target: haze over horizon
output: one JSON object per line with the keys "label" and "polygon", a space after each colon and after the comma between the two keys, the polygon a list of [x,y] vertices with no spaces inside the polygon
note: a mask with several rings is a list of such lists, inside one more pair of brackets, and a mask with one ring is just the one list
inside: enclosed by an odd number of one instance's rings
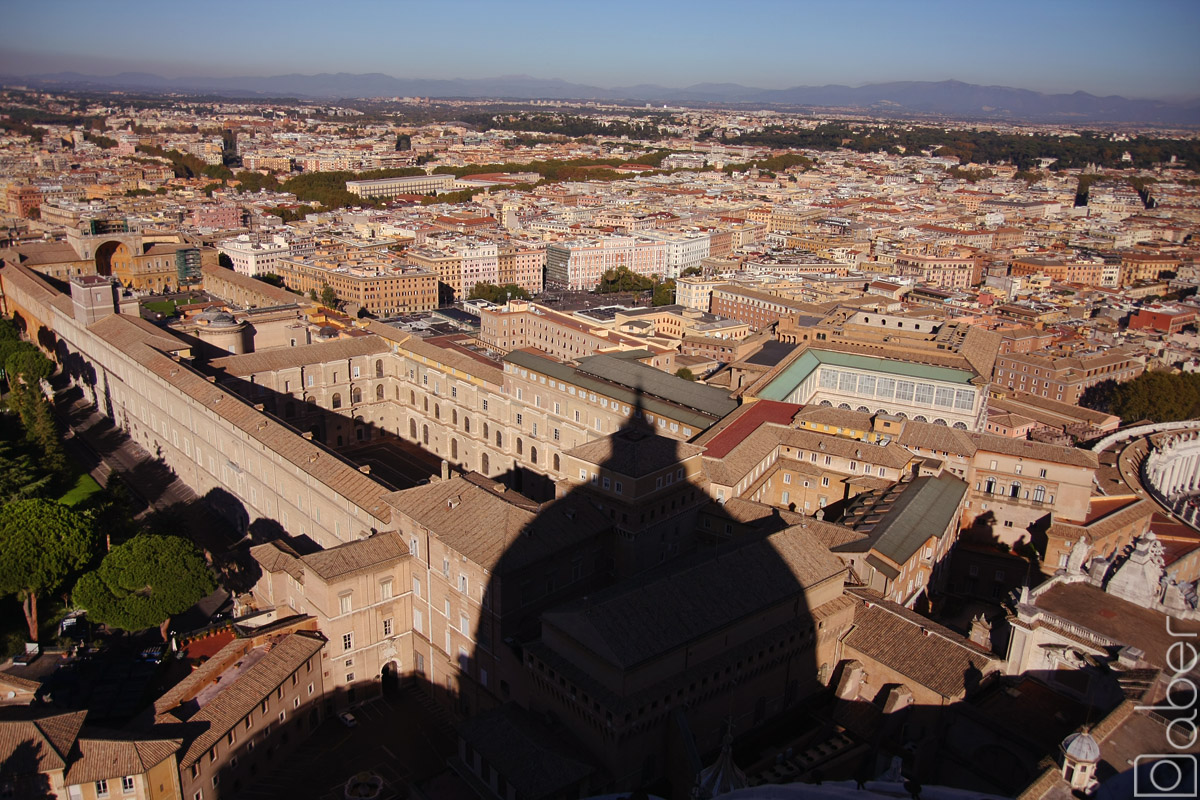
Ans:
{"label": "haze over horizon", "polygon": [[836,4],[750,0],[734,9],[711,1],[644,4],[615,0],[600,7],[522,0],[504,4],[459,0],[417,5],[366,0],[339,5],[334,16],[325,3],[272,0],[250,4],[214,3],[203,19],[190,6],[131,0],[96,14],[97,4],[78,0],[12,5],[0,37],[0,73],[16,76],[70,71],[99,76],[145,71],[169,78],[332,73],[382,73],[396,78],[450,79],[525,75],[607,88],[652,84],[678,88],[706,82],[733,83],[768,89],[835,84],[854,86],[892,81],[957,81],[1054,93],[1082,92],[1138,98],[1180,99],[1200,96],[1200,50],[1194,46],[1194,32],[1200,28],[1200,4],[1183,0],[1155,0],[1134,6],[1114,0],[1071,0],[1050,4],[1019,0],[998,7],[931,0],[917,4],[854,0]]}

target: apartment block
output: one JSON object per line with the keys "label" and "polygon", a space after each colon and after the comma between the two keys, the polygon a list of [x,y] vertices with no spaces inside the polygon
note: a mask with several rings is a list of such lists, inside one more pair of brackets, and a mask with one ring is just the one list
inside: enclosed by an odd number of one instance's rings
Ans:
{"label": "apartment block", "polygon": [[1071,404],[1077,404],[1084,390],[1105,380],[1124,381],[1133,379],[1145,371],[1145,359],[1130,348],[1117,347],[1093,352],[1072,355],[1028,354],[1013,353],[997,356],[994,369],[994,379],[996,383],[1011,390],[1020,391]]}
{"label": "apartment block", "polygon": [[640,276],[665,276],[668,272],[668,247],[666,243],[638,236],[606,236],[598,239],[579,239],[567,242],[552,242],[546,246],[546,286],[574,290],[589,290],[597,286],[604,272],[623,267]]}

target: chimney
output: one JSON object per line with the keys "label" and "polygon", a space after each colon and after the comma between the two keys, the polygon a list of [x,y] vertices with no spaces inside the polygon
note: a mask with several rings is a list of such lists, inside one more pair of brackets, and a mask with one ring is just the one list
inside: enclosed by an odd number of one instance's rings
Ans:
{"label": "chimney", "polygon": [[449,480],[450,474],[449,465],[447,460],[443,459],[441,462],[441,479],[444,481]]}

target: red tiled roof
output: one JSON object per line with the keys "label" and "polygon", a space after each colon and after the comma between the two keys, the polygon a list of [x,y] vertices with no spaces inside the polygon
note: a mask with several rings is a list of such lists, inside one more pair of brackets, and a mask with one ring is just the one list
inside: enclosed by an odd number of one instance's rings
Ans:
{"label": "red tiled roof", "polygon": [[705,455],[711,458],[723,458],[762,425],[768,423],[788,425],[802,406],[793,404],[767,400],[759,400],[751,405],[750,409],[744,413],[709,442]]}

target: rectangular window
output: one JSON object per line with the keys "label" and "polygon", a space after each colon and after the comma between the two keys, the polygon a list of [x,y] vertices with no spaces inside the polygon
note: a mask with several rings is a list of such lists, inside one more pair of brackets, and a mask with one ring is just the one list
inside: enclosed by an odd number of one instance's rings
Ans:
{"label": "rectangular window", "polygon": [[393,580],[389,578],[380,582],[380,589],[381,599],[385,601],[391,599],[393,595]]}
{"label": "rectangular window", "polygon": [[877,397],[884,398],[893,398],[895,391],[896,383],[895,379],[880,377],[877,380],[875,393]]}
{"label": "rectangular window", "polygon": [[486,412],[488,409],[488,401],[485,397],[481,402],[481,410]]}
{"label": "rectangular window", "polygon": [[896,386],[896,399],[906,402],[912,402],[914,397],[915,383],[908,381],[897,381]]}
{"label": "rectangular window", "polygon": [[360,378],[360,366],[352,366],[352,378]]}
{"label": "rectangular window", "polygon": [[393,635],[393,621],[390,619],[384,619],[383,622],[383,637],[389,637]]}
{"label": "rectangular window", "polygon": [[858,375],[848,372],[841,372],[839,378],[839,391],[846,392],[856,392]]}
{"label": "rectangular window", "polygon": [[915,398],[915,402],[920,405],[930,405],[933,401],[933,386],[929,384],[918,384],[916,387]]}
{"label": "rectangular window", "polygon": [[967,390],[956,390],[955,395],[955,406],[956,410],[970,411],[973,407],[974,401],[974,392]]}
{"label": "rectangular window", "polygon": [[339,596],[339,604],[340,614],[347,614],[351,612],[352,608],[352,596],[350,593],[346,593]]}
{"label": "rectangular window", "polygon": [[421,585],[420,581],[418,577],[414,576],[413,579],[413,594],[417,597],[421,597]]}
{"label": "rectangular window", "polygon": [[414,630],[420,633],[424,633],[423,628],[423,615],[421,611],[422,610],[414,609],[413,614],[413,626]]}
{"label": "rectangular window", "polygon": [[820,374],[819,379],[819,384],[821,388],[833,389],[838,387],[838,371],[831,369],[823,369]]}
{"label": "rectangular window", "polygon": [[466,594],[468,591],[468,579],[466,575],[459,575],[459,592]]}
{"label": "rectangular window", "polygon": [[347,633],[343,634],[342,640],[343,644],[343,650],[348,651],[353,649],[353,635],[352,631]]}
{"label": "rectangular window", "polygon": [[954,390],[947,387],[937,387],[935,391],[935,405],[944,408],[949,408],[953,406],[954,402]]}
{"label": "rectangular window", "polygon": [[107,780],[99,780],[95,782],[96,792],[97,796],[102,798],[109,796],[108,784]]}
{"label": "rectangular window", "polygon": [[122,784],[122,791],[127,794],[135,791],[135,782],[133,776],[125,776],[121,778]]}
{"label": "rectangular window", "polygon": [[791,477],[790,473],[784,473],[783,478],[783,483],[786,484],[790,484],[791,482]]}
{"label": "rectangular window", "polygon": [[859,376],[858,387],[858,393],[866,395],[874,395],[876,388],[876,380],[875,376],[865,375]]}

